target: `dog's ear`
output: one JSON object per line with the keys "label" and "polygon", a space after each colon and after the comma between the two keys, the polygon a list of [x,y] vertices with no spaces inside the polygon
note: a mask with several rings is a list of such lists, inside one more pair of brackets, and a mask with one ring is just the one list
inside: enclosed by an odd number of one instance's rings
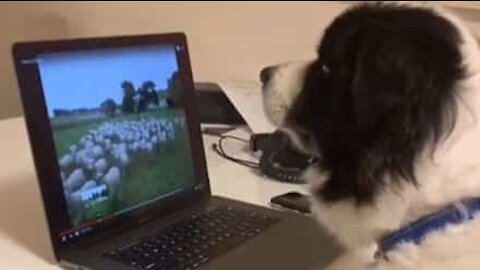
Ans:
{"label": "dog's ear", "polygon": [[379,27],[372,27],[367,25],[361,33],[355,59],[350,90],[354,122],[359,136],[364,136],[370,134],[372,130],[380,128],[385,124],[389,124],[395,115],[406,117],[404,109],[417,106],[422,85],[427,86],[429,78],[425,77],[427,68],[418,54],[414,45],[403,37],[400,33],[396,34],[390,29]]}
{"label": "dog's ear", "polygon": [[423,37],[417,33],[410,33],[404,30],[398,31],[393,27],[377,24],[368,24],[360,33],[351,83],[350,92],[355,140],[354,146],[359,150],[357,154],[361,159],[358,165],[357,188],[378,188],[386,173],[396,179],[403,179],[416,183],[414,168],[416,158],[429,143],[436,143],[453,128],[456,114],[455,85],[462,76],[461,59],[456,39]]}
{"label": "dog's ear", "polygon": [[461,41],[455,28],[442,18],[438,18],[428,31],[407,31],[407,29],[386,24],[373,20],[367,22],[360,27],[355,60],[355,66],[351,86],[351,93],[355,122],[360,133],[384,127],[388,129],[388,125],[394,125],[397,129],[396,134],[415,136],[415,128],[430,127],[434,141],[439,139],[446,126],[451,127],[454,113],[447,107],[453,104],[455,84],[463,77],[462,59],[459,49]]}

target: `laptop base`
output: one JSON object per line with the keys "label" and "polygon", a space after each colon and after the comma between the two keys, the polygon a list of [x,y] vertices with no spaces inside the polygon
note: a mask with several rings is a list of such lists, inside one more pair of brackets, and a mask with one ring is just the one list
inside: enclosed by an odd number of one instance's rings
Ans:
{"label": "laptop base", "polygon": [[[102,240],[100,244],[81,251],[77,248],[63,260],[65,267],[76,269],[94,269],[99,270],[116,269],[123,270],[144,269],[138,266],[134,267],[105,258],[102,254],[113,249],[152,235],[162,230],[161,224],[170,224],[182,221],[182,219],[203,208],[218,207],[230,207],[234,209],[248,210],[249,212],[270,217],[279,221],[259,234],[243,242],[214,258],[209,258],[208,262],[197,265],[198,269],[307,269],[327,265],[342,250],[332,237],[327,234],[311,217],[294,213],[282,212],[229,199],[213,196],[207,204],[200,208],[193,207],[180,214],[175,218],[170,217],[170,221],[166,223],[165,219],[154,220],[143,226],[130,230],[126,233],[114,237],[110,240]],[[185,269],[197,269],[192,267]]]}

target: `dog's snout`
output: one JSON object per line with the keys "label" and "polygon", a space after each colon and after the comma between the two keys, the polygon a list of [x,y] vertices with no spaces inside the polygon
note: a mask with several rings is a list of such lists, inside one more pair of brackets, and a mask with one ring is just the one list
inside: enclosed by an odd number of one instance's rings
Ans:
{"label": "dog's snout", "polygon": [[274,72],[277,67],[275,66],[270,66],[262,69],[260,73],[260,81],[264,84],[268,83],[268,82],[271,78]]}

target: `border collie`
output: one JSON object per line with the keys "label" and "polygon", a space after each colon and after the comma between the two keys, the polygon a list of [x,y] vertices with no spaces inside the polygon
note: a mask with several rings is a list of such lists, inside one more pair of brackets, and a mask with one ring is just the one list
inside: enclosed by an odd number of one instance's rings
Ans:
{"label": "border collie", "polygon": [[[310,185],[313,215],[349,250],[328,267],[337,269],[480,269],[480,218],[476,218],[476,212],[480,207],[480,168],[480,49],[474,36],[458,18],[441,9],[415,3],[359,3],[339,15],[326,29],[317,50],[317,58],[310,61],[292,62],[263,69],[260,75],[263,87],[265,109],[270,120],[287,134],[298,149],[317,159],[305,172],[304,176]],[[459,221],[449,222],[449,214],[452,210],[467,215]],[[386,250],[381,250],[388,236],[395,245]]]}

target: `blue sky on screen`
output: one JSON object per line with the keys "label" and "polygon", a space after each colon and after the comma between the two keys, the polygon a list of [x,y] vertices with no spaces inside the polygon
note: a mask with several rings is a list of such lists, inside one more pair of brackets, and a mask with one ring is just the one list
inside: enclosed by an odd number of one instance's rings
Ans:
{"label": "blue sky on screen", "polygon": [[121,104],[123,97],[123,92],[121,86],[122,82],[126,80],[132,82],[137,90],[147,80],[154,81],[157,90],[167,89],[167,81],[178,68],[174,47],[161,46],[163,47],[147,47],[123,49],[114,49],[83,52],[77,52],[46,54],[38,57],[39,69],[49,115],[53,116],[53,109],[64,109],[69,110],[81,108],[98,108],[102,102],[108,99],[113,99],[117,104]]}

